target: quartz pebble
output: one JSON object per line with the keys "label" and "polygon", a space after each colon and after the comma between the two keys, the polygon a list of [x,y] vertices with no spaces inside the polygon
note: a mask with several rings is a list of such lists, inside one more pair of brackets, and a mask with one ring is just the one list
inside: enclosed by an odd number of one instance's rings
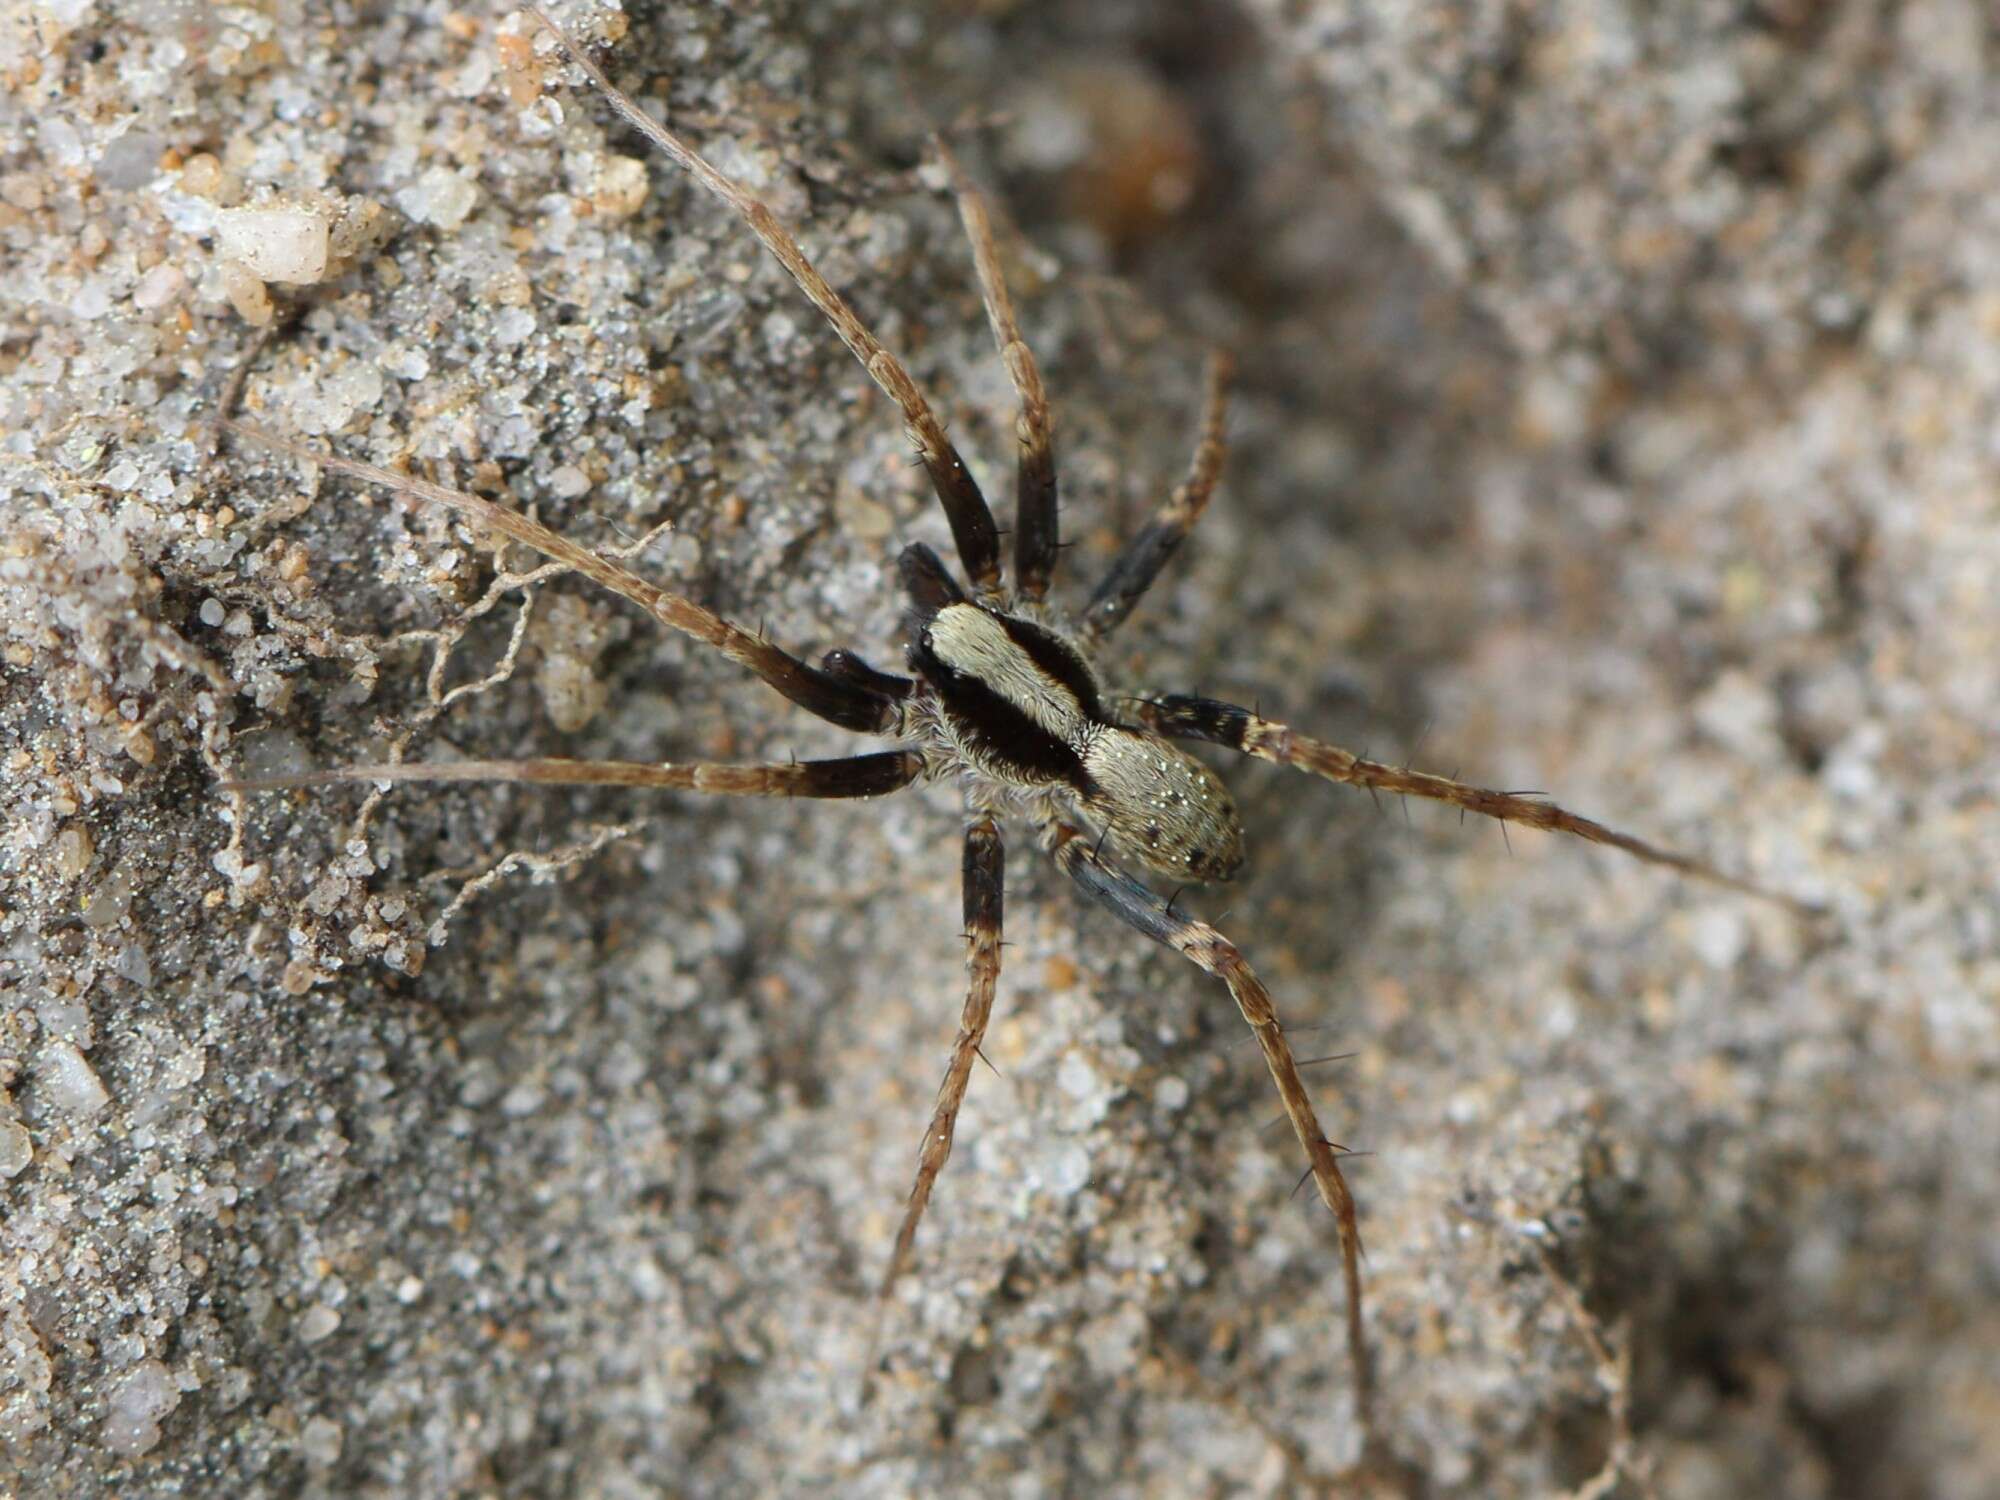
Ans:
{"label": "quartz pebble", "polygon": [[123,1456],[139,1456],[151,1450],[160,1441],[160,1422],[179,1405],[180,1392],[167,1366],[156,1360],[143,1360],[123,1375],[111,1389],[102,1435],[106,1447]]}
{"label": "quartz pebble", "polygon": [[49,1098],[57,1108],[73,1115],[89,1118],[99,1114],[109,1102],[109,1095],[96,1072],[73,1042],[58,1039],[43,1047],[40,1059],[40,1074]]}
{"label": "quartz pebble", "polygon": [[323,279],[329,264],[329,219],[323,210],[309,205],[234,209],[223,214],[218,225],[218,238],[222,254],[262,281],[309,285]]}
{"label": "quartz pebble", "polygon": [[32,1140],[26,1128],[17,1121],[0,1121],[0,1178],[12,1179],[25,1170],[32,1160],[33,1152]]}

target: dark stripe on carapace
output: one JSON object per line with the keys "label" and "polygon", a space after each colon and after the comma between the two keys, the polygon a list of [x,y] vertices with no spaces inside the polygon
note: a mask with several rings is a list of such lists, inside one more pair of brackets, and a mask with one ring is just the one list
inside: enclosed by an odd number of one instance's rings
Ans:
{"label": "dark stripe on carapace", "polygon": [[1097,788],[1074,747],[1034,722],[1025,712],[975,676],[955,670],[937,657],[922,634],[910,650],[910,664],[933,688],[940,707],[968,745],[990,759],[1007,763],[1022,780],[1046,783],[1063,782],[1085,798],[1095,795]]}
{"label": "dark stripe on carapace", "polygon": [[1105,720],[1096,682],[1080,654],[1060,637],[1041,626],[1019,617],[997,613],[993,615],[1010,639],[1026,654],[1039,670],[1069,690],[1086,717],[1101,724]]}
{"label": "dark stripe on carapace", "polygon": [[1241,750],[1252,716],[1248,710],[1220,701],[1184,695],[1170,695],[1146,704],[1140,715],[1143,722],[1157,733],[1171,737],[1205,741]]}

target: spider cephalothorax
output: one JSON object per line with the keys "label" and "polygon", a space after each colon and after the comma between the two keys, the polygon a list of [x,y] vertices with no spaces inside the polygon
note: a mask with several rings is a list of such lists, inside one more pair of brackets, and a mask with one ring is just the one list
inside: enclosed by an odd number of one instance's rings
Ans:
{"label": "spider cephalothorax", "polygon": [[909,677],[878,670],[847,650],[830,651],[815,665],[515,512],[476,496],[315,450],[268,432],[232,423],[240,435],[463,516],[544,553],[744,667],[795,704],[842,728],[896,739],[902,748],[828,760],[754,765],[546,760],[384,764],[231,784],[235,790],[357,781],[488,781],[615,784],[742,795],[847,798],[887,794],[927,778],[957,781],[965,804],[963,883],[969,988],[953,1053],[922,1148],[910,1200],[880,1285],[884,1296],[908,1260],[932,1188],[950,1153],[955,1125],[990,1014],[998,978],[1003,900],[1003,821],[1028,820],[1045,852],[1086,897],[1224,982],[1257,1040],[1320,1195],[1338,1223],[1346,1298],[1346,1333],[1363,1424],[1370,1422],[1371,1374],[1362,1324],[1357,1218],[1334,1145],[1325,1137],[1269,995],[1234,943],[1116,867],[1106,850],[1181,881],[1231,879],[1244,861],[1243,830],[1232,798],[1213,772],[1169,741],[1203,740],[1350,785],[1438,799],[1487,816],[1576,835],[1740,890],[1757,888],[1526,795],[1494,791],[1368,760],[1232,705],[1179,694],[1136,700],[1129,716],[1113,706],[1090,662],[1097,645],[1124,620],[1203,513],[1221,471],[1226,360],[1212,362],[1200,439],[1189,474],[1111,566],[1081,612],[1070,617],[1046,600],[1059,552],[1052,424],[1040,377],[1009,304],[983,205],[941,140],[936,147],[952,176],[991,324],[1018,397],[1019,468],[1013,588],[1004,583],[994,517],[917,384],[821,276],[769,209],[629,100],[539,9],[541,20],[629,123],[746,220],[898,408],[951,528],[966,585],[926,546],[902,552]]}

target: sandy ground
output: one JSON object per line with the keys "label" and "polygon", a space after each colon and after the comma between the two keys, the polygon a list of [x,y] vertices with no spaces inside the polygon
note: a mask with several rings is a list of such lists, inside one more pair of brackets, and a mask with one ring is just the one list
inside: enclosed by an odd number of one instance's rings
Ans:
{"label": "sandy ground", "polygon": [[[865,1402],[869,1309],[962,995],[956,805],[945,787],[866,804],[773,804],[487,787],[229,796],[225,775],[412,755],[784,758],[853,744],[573,578],[513,588],[526,554],[280,458],[206,444],[204,422],[254,350],[242,408],[273,428],[486,491],[605,547],[667,524],[639,565],[796,648],[899,659],[895,549],[947,537],[886,402],[737,223],[637,145],[504,8],[45,0],[0,9],[0,1481],[27,1495],[1217,1495],[1363,1492],[1334,1244],[1232,1005],[1214,984],[1078,903],[1014,828],[1001,1013]],[[964,148],[1004,198],[1008,270],[1058,404],[1073,600],[1181,471],[1210,344],[1243,356],[1232,459],[1215,510],[1112,653],[1119,686],[1229,695],[1384,757],[1531,788],[1829,907],[1818,925],[1585,848],[1388,806],[1265,766],[1229,767],[1254,839],[1244,881],[1182,899],[1243,941],[1311,1054],[1354,1053],[1311,1074],[1362,1201],[1385,1493],[1978,1498],[2000,1472],[2000,924],[1996,924],[2000,397],[2000,40],[1977,4],[1354,3],[605,5],[572,0],[615,71],[768,198],[922,379],[997,499],[1009,494],[1010,399],[915,111],[982,120]]]}

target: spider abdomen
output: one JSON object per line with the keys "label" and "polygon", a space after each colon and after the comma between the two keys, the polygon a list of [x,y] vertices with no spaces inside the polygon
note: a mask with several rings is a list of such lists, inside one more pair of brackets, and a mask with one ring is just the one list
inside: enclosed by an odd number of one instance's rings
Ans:
{"label": "spider abdomen", "polygon": [[1084,799],[1084,810],[1130,855],[1162,873],[1204,881],[1232,880],[1246,858],[1241,820],[1229,790],[1205,764],[1149,732],[1108,725],[1092,739],[1083,756],[1085,769],[1097,787],[1096,795]]}

